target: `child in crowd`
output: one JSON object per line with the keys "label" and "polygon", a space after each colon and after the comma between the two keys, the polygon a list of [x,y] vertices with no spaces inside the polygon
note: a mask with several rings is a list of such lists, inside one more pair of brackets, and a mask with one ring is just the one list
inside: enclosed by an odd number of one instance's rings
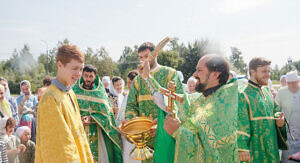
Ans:
{"label": "child in crowd", "polygon": [[6,152],[6,147],[4,142],[2,141],[0,141],[0,163],[8,163],[8,160]]}
{"label": "child in crowd", "polygon": [[8,158],[8,162],[11,163],[19,163],[18,153],[23,152],[27,149],[26,148],[23,144],[20,144],[20,140],[16,137],[13,134],[16,123],[14,119],[10,117],[9,118],[5,117],[0,120],[0,128],[1,132],[0,136],[0,140],[3,141],[6,146],[6,151]]}

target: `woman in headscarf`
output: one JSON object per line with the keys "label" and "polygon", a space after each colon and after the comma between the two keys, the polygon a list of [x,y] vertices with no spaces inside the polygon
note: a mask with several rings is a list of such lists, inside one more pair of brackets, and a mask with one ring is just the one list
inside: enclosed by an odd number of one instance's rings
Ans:
{"label": "woman in headscarf", "polygon": [[120,107],[121,109],[122,102],[126,93],[124,93],[124,80],[120,77],[116,76],[112,78],[111,83],[109,87],[109,94],[108,96],[115,115],[116,116],[119,110]]}
{"label": "woman in headscarf", "polygon": [[5,90],[4,86],[0,84],[0,111],[3,115],[8,117],[12,117],[12,115],[11,108],[9,103],[5,98]]}
{"label": "woman in headscarf", "polygon": [[104,87],[107,94],[109,94],[109,89],[110,81],[110,77],[108,76],[104,76],[102,79],[102,83]]}
{"label": "woman in headscarf", "polygon": [[38,103],[37,97],[31,94],[31,90],[30,92],[31,87],[30,82],[26,80],[23,80],[20,84],[21,93],[20,96],[17,97],[17,101],[19,113],[20,117],[21,115],[20,126],[28,126],[31,130],[33,115],[35,110]]}
{"label": "woman in headscarf", "polygon": [[35,144],[34,142],[30,140],[31,136],[31,132],[29,128],[26,126],[21,126],[23,127],[19,127],[16,131],[16,135],[20,140],[23,145],[25,145],[26,149],[27,150],[23,153],[22,151],[19,155],[19,159],[20,163],[34,163],[35,155]]}
{"label": "woman in headscarf", "polygon": [[0,140],[4,142],[6,146],[6,151],[8,158],[8,162],[11,163],[19,163],[19,159],[18,156],[20,152],[24,152],[26,149],[26,147],[22,144],[20,144],[20,140],[16,137],[13,135],[14,129],[16,124],[14,119],[11,117],[5,117],[0,120],[0,132],[1,132],[0,136]]}
{"label": "woman in headscarf", "polygon": [[16,122],[16,127],[20,126],[19,125],[19,121],[18,108],[17,103],[15,98],[10,95],[10,93],[8,83],[6,79],[2,77],[0,77],[0,85],[3,85],[5,90],[5,94],[4,96],[5,100],[7,100],[10,106],[12,114],[12,116]]}
{"label": "woman in headscarf", "polygon": [[192,77],[189,78],[187,82],[187,93],[190,94],[197,92],[196,91],[196,87],[197,79],[192,76]]}

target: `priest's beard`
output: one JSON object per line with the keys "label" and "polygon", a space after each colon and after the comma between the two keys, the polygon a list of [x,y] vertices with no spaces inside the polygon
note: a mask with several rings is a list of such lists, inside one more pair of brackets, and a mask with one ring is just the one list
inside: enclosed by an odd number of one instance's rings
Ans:
{"label": "priest's beard", "polygon": [[93,89],[94,83],[94,81],[84,81],[83,84],[83,88],[86,89],[90,90]]}
{"label": "priest's beard", "polygon": [[266,80],[262,77],[257,77],[259,76],[255,75],[255,79],[256,79],[258,85],[265,86],[263,85],[268,85],[268,80]]}
{"label": "priest's beard", "polygon": [[210,74],[209,72],[206,76],[206,79],[204,83],[200,83],[200,78],[198,77],[194,77],[199,81],[197,81],[195,89],[196,91],[202,93],[200,92],[204,92],[206,87],[208,83],[208,79]]}

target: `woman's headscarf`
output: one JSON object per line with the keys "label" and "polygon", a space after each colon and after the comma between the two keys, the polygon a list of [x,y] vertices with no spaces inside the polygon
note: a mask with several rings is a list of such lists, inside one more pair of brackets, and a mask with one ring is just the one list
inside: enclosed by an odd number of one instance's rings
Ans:
{"label": "woman's headscarf", "polygon": [[197,83],[197,79],[192,76],[188,79],[187,84],[187,92],[190,93],[191,93],[191,90],[189,88],[189,84],[194,81],[196,83]]}
{"label": "woman's headscarf", "polygon": [[123,79],[121,79],[122,83],[122,86],[123,88],[119,94],[114,88],[113,83],[111,80],[109,87],[109,90],[112,95],[113,93],[113,95],[118,97],[118,108],[121,108],[121,105],[124,98],[123,94],[124,90],[124,86],[125,84]]}
{"label": "woman's headscarf", "polygon": [[20,93],[22,96],[23,94],[21,89],[22,89],[23,88],[21,88],[24,83],[26,83],[29,87],[29,92],[31,95],[31,85],[29,81],[28,80],[24,80],[20,82],[20,90],[21,90]]}
{"label": "woman's headscarf", "polygon": [[[4,116],[11,117],[12,117],[12,114],[11,109],[9,103],[5,98],[5,95],[4,98],[0,103],[1,112],[2,112]],[[6,91],[5,90],[4,86],[0,84],[0,90]]]}
{"label": "woman's headscarf", "polygon": [[16,131],[16,136],[20,138],[21,138],[21,137],[26,130],[29,130],[30,132],[30,128],[27,126],[21,126],[23,127],[19,127]]}
{"label": "woman's headscarf", "polygon": [[102,83],[108,82],[110,85],[111,81],[110,83],[110,77],[108,76],[104,76],[102,79]]}

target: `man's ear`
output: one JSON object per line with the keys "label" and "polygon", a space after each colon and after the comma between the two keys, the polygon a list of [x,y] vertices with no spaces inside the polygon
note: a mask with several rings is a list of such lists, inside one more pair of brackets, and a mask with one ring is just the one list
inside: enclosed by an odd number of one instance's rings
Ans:
{"label": "man's ear", "polygon": [[220,72],[218,72],[214,71],[216,72],[211,72],[211,75],[212,79],[217,80],[218,80],[219,76],[220,76]]}
{"label": "man's ear", "polygon": [[250,76],[253,75],[256,71],[252,69],[249,71],[249,74]]}
{"label": "man's ear", "polygon": [[56,62],[57,68],[62,68],[63,66],[62,62],[60,61],[58,61]]}

